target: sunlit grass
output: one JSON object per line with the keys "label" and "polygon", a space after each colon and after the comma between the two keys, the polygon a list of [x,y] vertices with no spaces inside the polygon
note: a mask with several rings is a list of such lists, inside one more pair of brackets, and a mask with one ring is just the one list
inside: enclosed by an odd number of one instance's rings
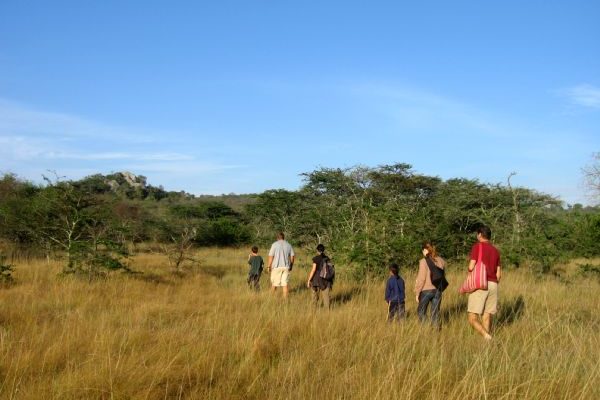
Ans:
{"label": "sunlit grass", "polygon": [[262,279],[263,291],[257,294],[248,290],[245,280],[247,251],[234,249],[201,249],[196,256],[201,262],[184,276],[171,274],[165,259],[157,255],[139,255],[131,267],[146,274],[118,275],[91,283],[71,277],[57,277],[61,265],[42,261],[16,265],[17,285],[0,290],[0,395],[4,398],[33,399],[160,399],[165,398],[272,399],[349,398],[356,399],[600,399],[600,285],[597,280],[572,276],[567,283],[556,277],[539,278],[525,271],[506,271],[501,287],[501,307],[494,341],[488,345],[466,325],[465,299],[455,292],[463,276],[461,266],[450,266],[449,279],[452,285],[445,293],[442,305],[444,322],[441,333],[417,324],[413,292],[414,271],[402,270],[409,289],[407,299],[408,319],[398,327],[386,324],[386,306],[383,300],[383,281],[362,285],[342,280],[333,287],[334,307],[331,312],[311,310],[309,292],[304,288],[310,255],[302,255],[293,273],[292,290],[288,304],[269,293],[267,276]]}

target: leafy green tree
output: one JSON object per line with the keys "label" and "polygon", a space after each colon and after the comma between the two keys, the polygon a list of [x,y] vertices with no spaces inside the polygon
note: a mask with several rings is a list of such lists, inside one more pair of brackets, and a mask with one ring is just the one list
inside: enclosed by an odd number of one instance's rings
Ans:
{"label": "leafy green tree", "polygon": [[38,193],[40,189],[29,182],[19,180],[15,175],[9,174],[5,174],[0,180],[0,238],[18,247],[23,247],[30,246],[36,242],[36,222],[33,216],[32,210],[33,206],[32,200]]}
{"label": "leafy green tree", "polygon": [[281,231],[285,232],[287,236],[294,239],[298,237],[297,230],[298,218],[303,208],[303,196],[297,192],[280,189],[278,190],[269,190],[257,196],[256,202],[247,206],[246,211],[254,236],[259,242],[264,243],[272,241],[277,231]]}
{"label": "leafy green tree", "polygon": [[101,275],[106,271],[121,269],[127,269],[125,261],[128,255],[126,249],[111,238],[114,227],[111,223],[111,215],[103,198],[88,192],[89,188],[83,189],[67,181],[46,179],[47,185],[34,200],[35,204],[34,209],[38,224],[37,231],[40,241],[50,248],[55,249],[66,256],[66,263],[63,273],[85,274],[91,279]]}

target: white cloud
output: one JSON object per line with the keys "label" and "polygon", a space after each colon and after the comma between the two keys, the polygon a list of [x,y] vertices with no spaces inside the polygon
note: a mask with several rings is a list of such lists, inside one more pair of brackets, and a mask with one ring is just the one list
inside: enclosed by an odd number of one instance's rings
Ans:
{"label": "white cloud", "polygon": [[581,106],[586,107],[600,109],[600,88],[594,86],[589,84],[582,84],[573,87],[561,90],[559,93],[568,98],[571,103]]}
{"label": "white cloud", "polygon": [[130,170],[136,173],[160,173],[165,180],[171,180],[175,174],[189,177],[196,174],[214,173],[240,167],[235,165],[223,165],[209,157],[212,152],[205,147],[199,148],[182,147],[175,133],[145,132],[139,135],[140,130],[113,126],[71,115],[37,110],[0,98],[0,159],[6,172],[26,173],[26,178],[35,180],[48,170],[54,170],[70,179],[80,178],[84,174],[105,171],[117,171]]}
{"label": "white cloud", "polygon": [[420,130],[436,130],[440,132],[448,131],[448,128],[460,128],[466,132],[482,134],[497,137],[506,137],[507,131],[501,128],[497,123],[497,119],[473,106],[455,99],[422,90],[395,84],[375,83],[353,86],[352,93],[361,97],[397,122],[405,131]]}
{"label": "white cloud", "polygon": [[[364,107],[369,107],[389,120],[387,131],[402,137],[396,151],[414,165],[417,170],[434,175],[440,174],[445,178],[460,176],[480,178],[487,182],[504,182],[511,171],[517,171],[524,177],[523,185],[558,195],[564,200],[571,202],[578,199],[578,188],[566,178],[564,184],[554,185],[556,174],[563,171],[571,178],[577,175],[577,155],[585,154],[590,144],[591,134],[549,126],[526,117],[486,109],[485,105],[468,103],[451,97],[392,83],[374,83],[352,86],[352,92],[361,102]],[[583,85],[568,91],[570,99],[588,107],[600,107],[600,90],[589,85]],[[544,172],[533,176],[527,175],[536,168],[542,168]],[[448,154],[455,154],[461,159],[454,162],[449,160]]]}
{"label": "white cloud", "polygon": [[186,161],[188,162],[170,163],[163,162],[149,163],[129,164],[124,166],[125,169],[135,171],[139,171],[145,173],[149,172],[181,175],[190,176],[213,172],[224,171],[234,169],[240,169],[246,167],[245,165],[228,165],[216,163],[196,161]]}
{"label": "white cloud", "polygon": [[47,158],[58,159],[87,160],[125,160],[148,161],[184,161],[191,160],[194,158],[188,155],[176,153],[134,153],[112,152],[90,153],[76,153],[54,152],[49,152],[44,154]]}
{"label": "white cloud", "polygon": [[37,137],[62,141],[77,138],[111,139],[130,142],[147,143],[152,140],[145,132],[134,132],[130,129],[108,125],[69,114],[52,112],[42,111],[14,102],[0,98],[0,137],[6,136]]}
{"label": "white cloud", "polygon": [[19,136],[4,136],[0,134],[0,156],[4,162],[11,159],[18,160],[30,160],[38,158],[44,151],[45,146],[36,140],[29,140],[26,138]]}
{"label": "white cloud", "polygon": [[166,162],[185,161],[193,160],[193,156],[174,152],[157,153],[137,152],[90,152],[70,150],[63,142],[56,143],[51,140],[40,138],[29,138],[21,136],[0,136],[0,155],[5,160],[19,160],[23,161],[48,160],[78,160],[101,161],[121,160],[138,161],[162,161]]}

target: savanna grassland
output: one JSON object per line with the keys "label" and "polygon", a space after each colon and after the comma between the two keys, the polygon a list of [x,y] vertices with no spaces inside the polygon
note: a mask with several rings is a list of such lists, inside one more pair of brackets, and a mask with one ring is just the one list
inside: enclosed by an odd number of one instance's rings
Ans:
{"label": "savanna grassland", "polygon": [[401,270],[410,290],[407,299],[408,318],[402,325],[386,324],[386,305],[383,300],[383,279],[361,285],[345,278],[343,266],[338,266],[339,278],[333,291],[334,306],[330,312],[310,309],[309,293],[304,287],[310,256],[303,255],[293,273],[291,295],[288,304],[264,290],[268,282],[263,274],[263,292],[251,293],[245,285],[246,250],[204,249],[197,252],[202,264],[181,275],[171,274],[162,255],[136,255],[131,268],[144,274],[114,274],[108,279],[91,282],[75,277],[58,277],[62,265],[44,260],[16,263],[15,284],[0,290],[0,398],[20,399],[446,399],[600,399],[600,282],[569,273],[577,264],[564,265],[559,276],[548,275],[540,278],[524,269],[506,271],[501,286],[500,308],[493,343],[486,343],[466,325],[466,297],[458,295],[456,289],[463,276],[463,265],[449,265],[450,288],[445,292],[442,304],[444,324],[441,333],[417,324],[413,291],[414,267]]}

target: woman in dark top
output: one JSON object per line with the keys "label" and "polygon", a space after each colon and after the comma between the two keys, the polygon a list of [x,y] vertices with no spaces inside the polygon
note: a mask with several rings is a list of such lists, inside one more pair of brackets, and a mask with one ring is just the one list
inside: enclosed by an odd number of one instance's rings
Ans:
{"label": "woman in dark top", "polygon": [[321,277],[321,273],[322,269],[329,258],[325,253],[325,249],[324,245],[320,244],[317,247],[318,255],[312,259],[313,262],[311,270],[308,277],[307,286],[312,290],[312,301],[314,306],[318,307],[320,294],[325,308],[329,310],[330,304],[330,293],[333,283],[333,279],[327,280]]}

